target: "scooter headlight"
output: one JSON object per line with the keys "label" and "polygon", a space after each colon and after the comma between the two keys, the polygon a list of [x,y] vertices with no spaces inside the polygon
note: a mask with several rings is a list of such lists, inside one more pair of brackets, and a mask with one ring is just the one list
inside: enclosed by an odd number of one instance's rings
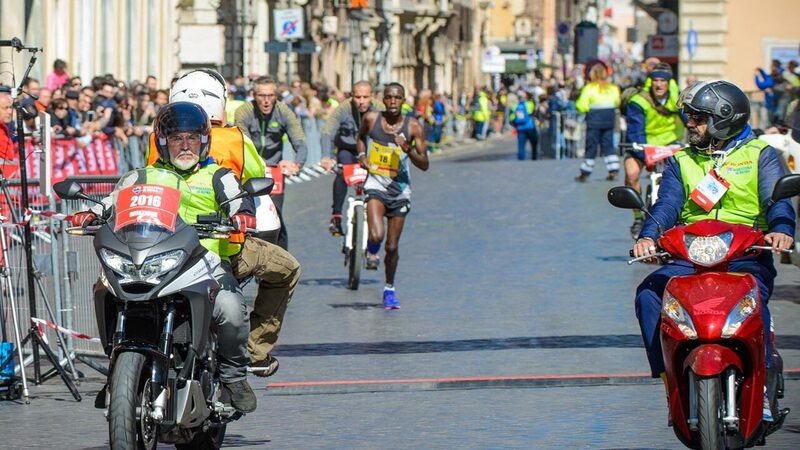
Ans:
{"label": "scooter headlight", "polygon": [[691,319],[686,311],[674,297],[669,292],[665,290],[662,308],[663,314],[670,319],[687,338],[692,340],[697,339],[697,333]]}
{"label": "scooter headlight", "polygon": [[125,278],[138,278],[138,271],[136,267],[130,259],[124,256],[108,250],[104,248],[102,248],[99,253],[105,264],[112,270]]}
{"label": "scooter headlight", "polygon": [[712,266],[724,259],[728,252],[733,238],[733,233],[729,231],[713,236],[699,236],[688,233],[684,235],[684,243],[688,251],[689,259],[694,263],[705,266]]}
{"label": "scooter headlight", "polygon": [[142,279],[147,279],[162,274],[171,270],[178,266],[183,260],[186,254],[183,250],[175,250],[173,251],[164,253],[148,257],[144,262],[139,272]]}
{"label": "scooter headlight", "polygon": [[721,336],[723,338],[730,338],[735,334],[747,318],[751,316],[757,309],[757,297],[756,288],[753,288],[740,300],[729,314],[722,329]]}

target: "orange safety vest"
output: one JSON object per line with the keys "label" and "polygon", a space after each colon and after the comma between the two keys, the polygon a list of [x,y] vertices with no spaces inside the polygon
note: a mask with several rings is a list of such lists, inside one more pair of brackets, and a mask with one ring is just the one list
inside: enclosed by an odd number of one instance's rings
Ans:
{"label": "orange safety vest", "polygon": [[[211,146],[209,154],[219,166],[231,169],[238,178],[241,179],[244,166],[244,139],[241,130],[237,127],[212,127],[211,132]],[[155,133],[150,133],[149,146],[147,158],[147,166],[153,165],[159,158],[159,154],[155,145]]]}

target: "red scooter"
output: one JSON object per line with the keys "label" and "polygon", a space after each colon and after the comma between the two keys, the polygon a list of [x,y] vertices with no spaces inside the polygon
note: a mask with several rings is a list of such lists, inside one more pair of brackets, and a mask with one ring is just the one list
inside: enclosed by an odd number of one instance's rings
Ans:
{"label": "red scooter", "polygon": [[[777,351],[773,351],[771,369],[766,369],[766,337],[770,331],[765,329],[761,319],[761,305],[756,280],[752,275],[728,272],[728,263],[734,259],[772,250],[763,241],[764,233],[756,226],[735,225],[715,220],[705,220],[689,225],[679,225],[660,235],[658,253],[634,259],[628,263],[656,258],[664,262],[678,258],[692,263],[696,271],[691,275],[674,277],[667,283],[662,304],[660,335],[669,389],[668,400],[675,434],[687,447],[704,450],[737,449],[764,443],[765,437],[781,427],[789,409],[779,410],[777,399],[783,397],[782,361]],[[631,187],[615,187],[608,192],[609,202],[616,207],[642,210],[649,214],[639,195]],[[800,175],[789,175],[780,179],[775,187],[770,204],[800,193]],[[762,421],[766,385],[773,422]]]}

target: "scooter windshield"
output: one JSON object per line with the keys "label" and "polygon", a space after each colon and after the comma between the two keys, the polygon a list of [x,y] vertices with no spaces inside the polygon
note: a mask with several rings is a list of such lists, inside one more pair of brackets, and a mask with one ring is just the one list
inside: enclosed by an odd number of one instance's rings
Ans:
{"label": "scooter windshield", "polygon": [[182,197],[187,197],[191,190],[188,184],[176,173],[162,169],[147,167],[129,172],[122,176],[111,194],[112,203],[114,208],[113,225],[114,232],[128,241],[157,238],[154,234],[175,232],[176,228],[184,223],[179,218]]}

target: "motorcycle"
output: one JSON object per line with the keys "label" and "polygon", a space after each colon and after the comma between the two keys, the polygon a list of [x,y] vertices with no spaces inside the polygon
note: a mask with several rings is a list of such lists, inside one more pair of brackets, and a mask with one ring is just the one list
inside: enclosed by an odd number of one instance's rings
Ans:
{"label": "motorcycle", "polygon": [[[779,409],[778,399],[783,397],[782,361],[778,352],[771,349],[773,364],[766,370],[766,337],[772,332],[762,324],[759,292],[754,276],[727,272],[728,263],[737,258],[771,250],[763,241],[764,234],[759,228],[707,219],[688,225],[679,225],[663,233],[658,240],[659,252],[634,259],[628,262],[647,261],[656,258],[664,262],[677,258],[692,263],[696,272],[690,275],[674,277],[667,283],[662,304],[660,335],[666,370],[669,409],[675,434],[687,447],[704,450],[735,449],[764,444],[766,437],[781,427],[790,409]],[[626,209],[640,209],[649,214],[639,195],[630,187],[615,187],[608,192],[608,200],[614,206]],[[778,180],[769,205],[800,193],[800,175],[788,175]],[[766,388],[773,422],[763,422],[764,394]]]}
{"label": "motorcycle", "polygon": [[[94,247],[103,269],[94,290],[95,309],[100,339],[110,363],[106,387],[98,397],[99,407],[104,407],[109,426],[109,441],[112,449],[154,449],[158,442],[174,443],[178,449],[218,449],[223,443],[227,424],[243,415],[227,404],[227,393],[222,389],[217,368],[217,340],[212,321],[214,302],[220,287],[214,275],[221,263],[219,256],[202,246],[199,239],[228,239],[233,228],[219,213],[198,216],[196,225],[188,225],[180,218],[181,204],[192,196],[190,187],[175,173],[160,169],[146,168],[132,171],[122,176],[111,195],[101,203],[85,195],[80,184],[70,181],[56,183],[53,188],[61,198],[98,203],[104,208],[98,225],[68,228],[69,234],[94,236]],[[235,199],[269,194],[273,181],[266,178],[249,179]]]}

